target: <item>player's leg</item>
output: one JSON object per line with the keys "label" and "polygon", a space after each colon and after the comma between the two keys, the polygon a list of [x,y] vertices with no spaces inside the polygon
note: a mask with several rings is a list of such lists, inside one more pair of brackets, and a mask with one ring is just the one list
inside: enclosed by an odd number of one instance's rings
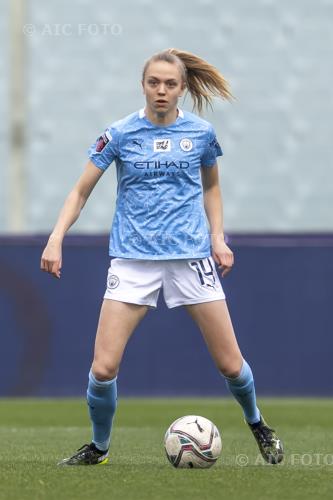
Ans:
{"label": "player's leg", "polygon": [[165,264],[164,282],[163,283],[165,301],[170,308],[184,304],[202,332],[210,352],[219,370],[226,378],[227,385],[233,394],[240,403],[244,411],[246,420],[251,423],[259,420],[259,412],[257,408],[252,373],[248,364],[243,360],[233,329],[225,299],[225,295],[215,269],[215,264],[211,256],[207,258],[175,261]]}
{"label": "player's leg", "polygon": [[87,399],[93,432],[92,443],[83,447],[77,454],[61,462],[69,465],[76,464],[92,464],[103,463],[107,458],[113,419],[117,402],[117,386],[116,378],[125,347],[133,331],[145,314],[149,307],[156,308],[157,301],[162,282],[162,275],[158,263],[134,259],[113,258],[108,271],[107,284],[97,330],[93,363],[89,375],[89,380],[87,392]]}
{"label": "player's leg", "polygon": [[92,426],[93,435],[91,444],[85,445],[74,455],[68,459],[63,460],[60,464],[64,465],[97,464],[107,463],[107,459],[113,420],[117,404],[117,390],[116,379],[120,363],[127,343],[135,328],[147,312],[149,306],[127,303],[110,299],[104,299],[100,314],[96,337],[93,363],[89,375],[89,380],[87,392],[87,399]]}
{"label": "player's leg", "polygon": [[228,388],[242,407],[245,418],[259,446],[261,452],[266,461],[273,463],[279,463],[283,457],[283,448],[273,429],[269,428],[257,408],[254,381],[251,368],[242,356],[235,335],[225,299],[213,301],[185,306],[187,310],[198,326],[203,335],[204,339],[218,369],[224,375]]}
{"label": "player's leg", "polygon": [[117,395],[116,379],[125,347],[132,333],[147,311],[149,306],[126,303],[109,299],[104,299],[101,310],[96,336],[93,362],[89,375],[89,381],[87,393],[87,399],[89,407],[89,411],[93,427],[93,442],[98,449],[105,450],[109,448],[113,415],[116,409]]}
{"label": "player's leg", "polygon": [[143,318],[148,310],[148,306],[144,305],[135,304],[109,299],[104,299],[101,309],[97,330],[95,342],[94,355],[91,371],[98,380],[103,381],[112,379],[117,376],[121,360],[127,343],[135,328]]}
{"label": "player's leg", "polygon": [[187,310],[196,323],[201,331],[210,353],[218,369],[224,376],[229,389],[242,407],[246,421],[250,423],[258,422],[260,418],[260,413],[256,405],[256,400],[254,384],[251,368],[243,358],[236,339],[233,328],[227,305],[225,300],[218,300],[185,306]]}

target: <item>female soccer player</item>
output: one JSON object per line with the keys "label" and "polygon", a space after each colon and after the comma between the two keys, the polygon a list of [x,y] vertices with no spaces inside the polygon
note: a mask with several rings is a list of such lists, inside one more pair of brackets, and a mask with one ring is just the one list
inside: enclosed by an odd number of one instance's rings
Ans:
{"label": "female soccer player", "polygon": [[211,104],[212,95],[227,99],[232,98],[227,82],[215,67],[193,54],[175,49],[169,49],[152,56],[143,67],[142,86],[146,101],[145,108],[126,117],[107,128],[89,150],[89,160],[82,175],[67,198],[41,258],[41,269],[60,279],[62,256],[62,241],[67,231],[77,219],[90,194],[97,182],[112,162],[116,162],[118,185],[116,207],[110,238],[109,252],[112,257],[96,336],[94,357],[89,376],[87,399],[92,426],[92,442],[83,446],[72,456],[59,462],[64,465],[103,464],[107,462],[113,418],[117,402],[117,376],[124,349],[133,331],[150,307],[155,309],[159,292],[163,288],[164,299],[169,308],[184,306],[201,331],[217,368],[225,378],[227,386],[241,406],[246,420],[266,461],[275,464],[283,459],[283,448],[273,429],[268,426],[257,408],[253,376],[250,366],[243,358],[236,340],[223,291],[215,267],[215,262],[224,277],[233,266],[233,254],[224,241],[222,206],[218,175],[217,158],[222,152],[211,124],[195,115],[177,108],[178,100],[187,89],[193,99],[195,108],[200,112],[204,103]]}

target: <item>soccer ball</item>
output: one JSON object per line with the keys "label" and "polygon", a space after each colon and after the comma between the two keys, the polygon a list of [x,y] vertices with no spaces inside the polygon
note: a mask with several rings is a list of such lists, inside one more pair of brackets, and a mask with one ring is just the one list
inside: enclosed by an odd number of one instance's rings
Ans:
{"label": "soccer ball", "polygon": [[168,429],[165,435],[164,444],[168,460],[175,468],[208,468],[212,466],[219,457],[222,449],[222,441],[218,429],[211,421],[204,417],[191,415],[180,418],[173,422]]}

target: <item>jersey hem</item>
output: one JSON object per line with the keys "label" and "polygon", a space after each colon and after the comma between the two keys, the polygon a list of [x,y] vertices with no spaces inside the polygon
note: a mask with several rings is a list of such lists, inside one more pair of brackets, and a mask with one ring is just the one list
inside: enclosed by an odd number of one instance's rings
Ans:
{"label": "jersey hem", "polygon": [[157,255],[159,256],[154,255],[150,256],[139,254],[133,254],[113,253],[110,249],[109,254],[111,258],[115,258],[119,257],[127,259],[144,260],[169,260],[192,259],[199,259],[209,257],[211,256],[211,252],[206,252],[202,254],[197,255],[192,254],[162,255]]}

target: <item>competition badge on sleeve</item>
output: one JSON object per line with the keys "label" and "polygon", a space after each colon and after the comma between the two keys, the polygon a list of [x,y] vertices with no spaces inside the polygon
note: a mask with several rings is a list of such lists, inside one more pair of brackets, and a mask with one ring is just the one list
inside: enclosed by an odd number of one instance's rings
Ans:
{"label": "competition badge on sleeve", "polygon": [[111,134],[107,131],[105,131],[98,139],[96,143],[96,152],[98,153],[102,152],[105,147],[112,139],[112,138]]}

